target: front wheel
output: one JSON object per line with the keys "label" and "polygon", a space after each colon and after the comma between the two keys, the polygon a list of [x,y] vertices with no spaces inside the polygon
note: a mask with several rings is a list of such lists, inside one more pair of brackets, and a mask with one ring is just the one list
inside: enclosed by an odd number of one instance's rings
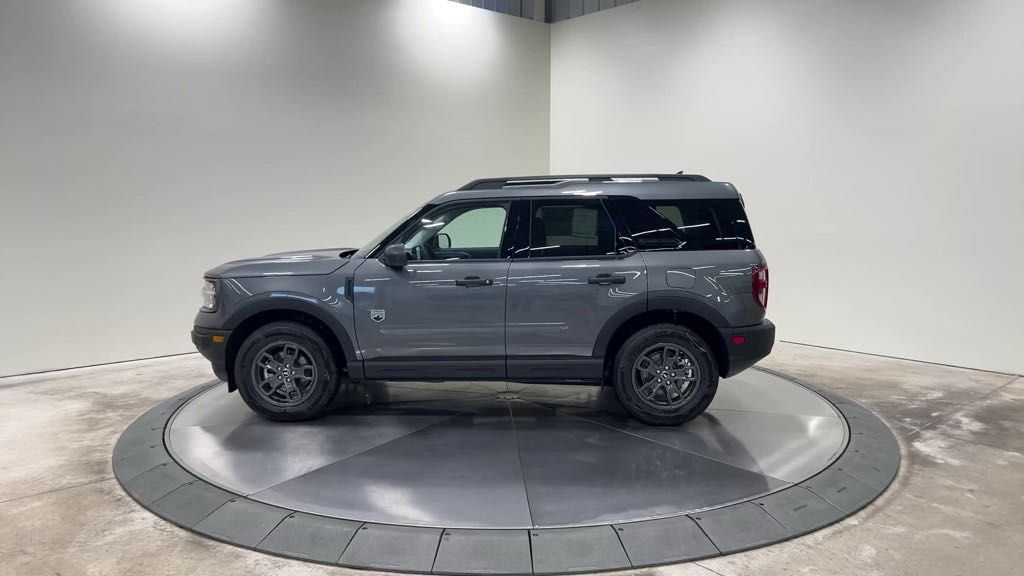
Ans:
{"label": "front wheel", "polygon": [[318,333],[305,325],[293,322],[275,322],[258,328],[244,340],[237,354],[234,373],[238,391],[248,406],[255,412],[269,419],[279,421],[295,421],[317,418],[324,414],[339,387],[338,371],[330,348]]}
{"label": "front wheel", "polygon": [[670,324],[659,324],[642,329],[627,339],[616,356],[614,368],[614,387],[620,401],[628,413],[638,420],[650,425],[678,425],[697,417],[705,411],[716,393],[719,379],[715,359],[706,343],[694,332],[682,326]]}

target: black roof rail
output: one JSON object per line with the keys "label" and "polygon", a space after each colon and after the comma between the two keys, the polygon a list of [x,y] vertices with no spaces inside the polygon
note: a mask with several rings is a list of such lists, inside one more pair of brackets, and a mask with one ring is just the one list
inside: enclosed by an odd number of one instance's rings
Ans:
{"label": "black roof rail", "polygon": [[595,174],[526,176],[495,178],[485,178],[472,181],[457,189],[461,191],[503,188],[521,186],[550,186],[568,182],[600,182],[623,181],[676,181],[709,182],[707,177],[696,174],[684,174],[680,172],[675,174]]}

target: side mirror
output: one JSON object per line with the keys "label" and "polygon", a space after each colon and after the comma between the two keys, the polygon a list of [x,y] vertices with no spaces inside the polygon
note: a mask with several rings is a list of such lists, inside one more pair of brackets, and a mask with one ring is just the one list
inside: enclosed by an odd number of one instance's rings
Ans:
{"label": "side mirror", "polygon": [[439,249],[451,249],[451,240],[450,236],[446,233],[441,233],[437,234],[436,239],[436,244]]}
{"label": "side mirror", "polygon": [[387,246],[384,250],[382,259],[384,264],[389,267],[398,268],[402,268],[406,266],[408,262],[408,255],[404,244],[399,243]]}

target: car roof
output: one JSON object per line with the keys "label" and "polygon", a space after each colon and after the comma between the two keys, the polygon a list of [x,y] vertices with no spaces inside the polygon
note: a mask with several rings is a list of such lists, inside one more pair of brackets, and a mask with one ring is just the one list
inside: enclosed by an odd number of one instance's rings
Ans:
{"label": "car roof", "polygon": [[643,199],[678,198],[738,198],[739,194],[733,185],[727,182],[713,182],[704,176],[685,174],[619,174],[615,175],[560,175],[477,179],[456,190],[439,195],[430,204],[435,204],[461,200],[496,198],[508,198],[614,196],[631,196]]}

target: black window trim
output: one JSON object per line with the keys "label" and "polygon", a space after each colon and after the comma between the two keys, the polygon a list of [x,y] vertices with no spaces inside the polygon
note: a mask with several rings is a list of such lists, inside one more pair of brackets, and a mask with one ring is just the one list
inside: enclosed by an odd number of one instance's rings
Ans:
{"label": "black window trim", "polygon": [[511,210],[512,215],[514,219],[513,228],[513,232],[509,237],[505,238],[502,248],[502,254],[505,259],[524,259],[521,257],[517,257],[517,253],[523,250],[528,250],[530,242],[529,237],[529,225],[524,223],[529,221],[530,200],[520,197],[513,200]]}

